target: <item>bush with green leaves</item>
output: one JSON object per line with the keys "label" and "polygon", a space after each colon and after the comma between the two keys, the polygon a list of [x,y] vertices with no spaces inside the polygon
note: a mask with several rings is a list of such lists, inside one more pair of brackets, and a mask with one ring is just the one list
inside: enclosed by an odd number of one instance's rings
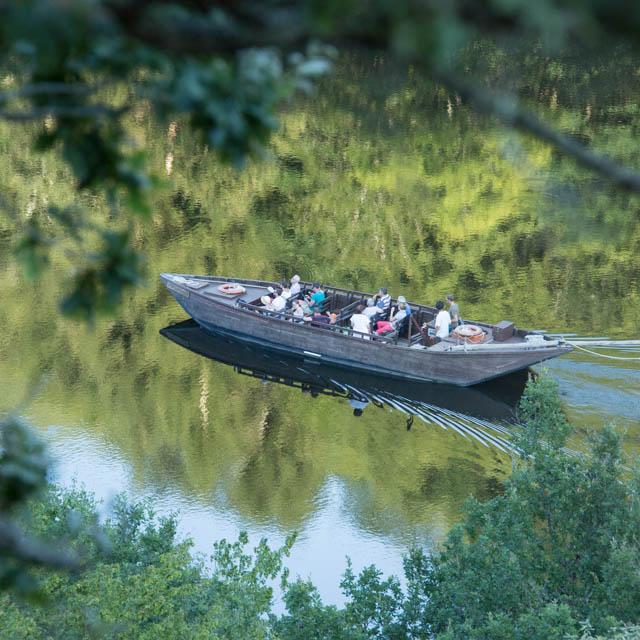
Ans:
{"label": "bush with green leaves", "polygon": [[[190,541],[176,539],[176,518],[155,518],[150,506],[118,499],[107,521],[98,521],[95,500],[81,489],[44,488],[40,448],[29,443],[4,423],[4,453],[0,461],[0,494],[13,497],[11,526],[27,532],[30,540],[47,540],[48,557],[22,557],[19,549],[3,548],[4,577],[0,629],[2,637],[28,638],[110,637],[127,638],[249,638],[367,640],[440,639],[529,640],[611,638],[637,638],[640,619],[640,484],[638,474],[624,467],[619,436],[609,427],[594,436],[589,453],[581,456],[564,449],[569,432],[553,381],[545,376],[529,383],[521,404],[522,431],[517,441],[522,453],[501,495],[484,503],[470,499],[459,524],[452,530],[442,548],[429,555],[416,548],[404,560],[404,580],[385,576],[373,565],[356,575],[348,564],[341,585],[345,606],[324,605],[312,582],[290,578],[282,563],[294,540],[273,552],[263,541],[249,554],[244,533],[235,544],[223,540],[214,545],[213,566],[190,554]],[[280,579],[285,612],[273,611],[273,581]],[[65,562],[49,562],[62,551]],[[40,603],[24,597],[39,593]]]}

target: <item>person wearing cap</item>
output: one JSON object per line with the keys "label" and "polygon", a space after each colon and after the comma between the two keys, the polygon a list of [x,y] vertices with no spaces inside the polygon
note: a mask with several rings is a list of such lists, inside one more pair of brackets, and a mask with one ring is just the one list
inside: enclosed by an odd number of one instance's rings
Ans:
{"label": "person wearing cap", "polygon": [[409,316],[411,315],[411,308],[405,297],[406,296],[401,295],[397,297],[398,307],[400,307],[400,304],[404,303],[405,305],[406,315]]}
{"label": "person wearing cap", "polygon": [[395,331],[400,331],[403,322],[408,316],[406,309],[407,305],[403,302],[399,302],[397,312],[394,306],[391,312],[389,320],[381,320],[376,323],[376,335],[382,335]]}
{"label": "person wearing cap", "polygon": [[291,278],[290,283],[291,281],[290,294],[292,298],[299,295],[301,291],[300,280],[300,276],[296,274]]}
{"label": "person wearing cap", "polygon": [[460,319],[459,310],[458,304],[455,302],[455,298],[453,294],[449,294],[446,296],[449,307],[448,311],[451,317],[451,330],[455,329],[460,323]]}
{"label": "person wearing cap", "polygon": [[448,312],[444,308],[444,303],[442,300],[438,300],[435,305],[438,312],[435,321],[435,329],[436,339],[439,341],[449,336],[449,327],[451,323],[451,317]]}
{"label": "person wearing cap", "polygon": [[273,310],[272,303],[272,299],[270,295],[265,295],[260,298],[260,301],[264,308],[270,311]]}

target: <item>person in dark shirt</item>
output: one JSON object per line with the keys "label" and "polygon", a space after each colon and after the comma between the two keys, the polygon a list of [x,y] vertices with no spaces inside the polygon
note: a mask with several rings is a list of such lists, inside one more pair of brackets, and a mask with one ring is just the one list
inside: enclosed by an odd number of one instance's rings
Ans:
{"label": "person in dark shirt", "polygon": [[317,325],[322,325],[329,324],[331,320],[330,316],[323,314],[317,309],[313,311],[312,324]]}
{"label": "person in dark shirt", "polygon": [[451,319],[451,323],[450,330],[454,329],[461,323],[458,304],[455,302],[455,298],[453,294],[449,294],[446,296],[449,309],[448,309]]}

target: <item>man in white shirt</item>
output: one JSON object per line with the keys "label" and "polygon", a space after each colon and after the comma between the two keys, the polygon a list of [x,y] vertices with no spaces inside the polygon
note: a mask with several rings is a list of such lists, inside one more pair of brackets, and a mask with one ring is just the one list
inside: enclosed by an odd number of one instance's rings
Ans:
{"label": "man in white shirt", "polygon": [[[350,322],[353,330],[362,334],[370,334],[370,320],[367,316],[363,314],[364,309],[364,305],[357,305],[355,312],[351,317]],[[370,339],[368,335],[356,336],[361,337],[365,339]]]}
{"label": "man in white shirt", "polygon": [[435,331],[436,337],[439,341],[449,336],[449,327],[451,323],[451,317],[448,311],[444,310],[444,302],[440,300],[436,302],[436,308],[438,311],[435,321]]}

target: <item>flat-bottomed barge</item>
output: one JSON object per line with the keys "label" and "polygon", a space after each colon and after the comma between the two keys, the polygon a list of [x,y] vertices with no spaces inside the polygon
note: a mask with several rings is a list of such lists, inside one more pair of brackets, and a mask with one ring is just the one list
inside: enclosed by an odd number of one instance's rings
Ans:
{"label": "flat-bottomed barge", "polygon": [[[485,333],[481,343],[471,344],[453,334],[432,346],[425,346],[423,334],[418,329],[424,325],[432,326],[437,312],[436,308],[410,302],[412,320],[402,332],[387,335],[363,334],[351,329],[349,321],[357,306],[372,296],[362,292],[333,287],[323,287],[326,295],[324,309],[337,314],[337,322],[333,325],[302,322],[289,311],[279,312],[267,310],[260,302],[278,283],[256,280],[164,273],[161,278],[168,290],[189,315],[205,330],[251,344],[256,344],[275,352],[287,353],[349,369],[399,379],[468,386],[525,369],[542,361],[568,353],[573,347],[564,341],[513,327],[504,332],[504,323],[496,325],[473,321]],[[242,295],[229,295],[236,288],[229,285],[239,285],[242,289]]]}

